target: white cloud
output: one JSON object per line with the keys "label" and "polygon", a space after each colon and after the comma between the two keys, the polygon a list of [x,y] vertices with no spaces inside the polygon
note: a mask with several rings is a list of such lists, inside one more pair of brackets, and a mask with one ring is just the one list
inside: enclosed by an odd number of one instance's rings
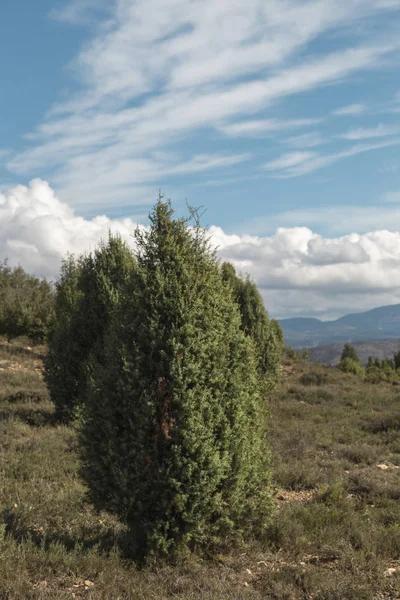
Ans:
{"label": "white cloud", "polygon": [[400,145],[400,138],[393,139],[380,142],[367,144],[358,144],[340,152],[329,154],[321,155],[311,152],[301,152],[284,155],[277,159],[268,163],[263,167],[271,171],[276,171],[274,177],[283,179],[296,177],[308,174],[336,163],[340,160],[375,150]]}
{"label": "white cloud", "polygon": [[339,108],[332,113],[336,116],[357,116],[362,114],[366,112],[366,108],[368,108],[363,104],[352,104]]}
{"label": "white cloud", "polygon": [[[400,301],[400,231],[373,230],[362,235],[354,233],[338,237],[324,237],[314,232],[308,227],[278,227],[272,235],[261,236],[227,233],[219,227],[211,226],[209,233],[221,259],[231,261],[240,272],[250,274],[262,291],[267,306],[273,316],[285,316],[297,314],[318,314],[326,317],[353,310],[355,305],[360,309]],[[129,245],[133,243],[132,234],[137,224],[131,219],[110,219],[104,216],[87,219],[77,216],[67,204],[60,202],[46,182],[34,179],[29,187],[17,186],[0,194],[0,257],[8,256],[12,264],[21,263],[28,271],[56,278],[62,257],[68,252],[81,253],[94,248],[100,239],[106,239],[109,230],[119,232]],[[397,215],[397,222],[400,227],[400,209]],[[284,214],[280,220],[285,223]],[[350,215],[353,207],[348,207]],[[333,214],[325,217],[333,219]]]}
{"label": "white cloud", "polygon": [[[400,9],[400,1],[394,0],[262,0],[202,0],[116,0],[108,5],[110,14],[100,27],[92,28],[92,37],[83,47],[70,66],[81,84],[80,91],[52,108],[44,122],[26,137],[26,148],[10,158],[7,164],[10,171],[19,175],[50,171],[62,198],[72,203],[91,204],[100,198],[104,205],[116,202],[142,202],[142,190],[165,184],[165,163],[154,158],[154,153],[175,151],[176,143],[192,138],[200,130],[215,130],[215,135],[262,135],[281,127],[305,127],[310,124],[286,115],[279,121],[266,118],[266,112],[286,97],[342,82],[355,73],[372,69],[387,61],[400,44],[397,38],[374,39],[363,37],[357,29],[360,20],[382,12]],[[344,45],[341,51],[320,54],[318,58],[308,53],[308,45],[323,34],[341,28],[357,31],[351,47]],[[88,0],[69,2],[57,17],[72,22],[79,21],[93,3]],[[173,167],[196,158],[175,153]],[[222,156],[229,154],[229,140],[222,140],[227,144]]]}
{"label": "white cloud", "polygon": [[226,135],[234,137],[236,136],[251,137],[260,137],[285,130],[310,126],[320,122],[320,119],[296,119],[284,121],[273,119],[262,119],[260,120],[251,120],[241,121],[234,123],[228,123],[219,127],[219,130]]}
{"label": "white cloud", "polygon": [[[106,10],[107,6],[107,2],[104,0],[71,0],[67,4],[51,10],[49,14],[50,18],[72,24],[85,24],[89,23],[93,17],[93,13]],[[111,0],[109,4],[113,4],[113,0]]]}
{"label": "white cloud", "polygon": [[344,134],[341,134],[339,137],[343,139],[353,141],[383,137],[398,135],[400,132],[400,127],[397,125],[386,125],[380,124],[375,127],[371,128],[360,128],[351,130]]}
{"label": "white cloud", "polygon": [[312,152],[295,152],[291,153],[286,153],[282,155],[277,159],[269,162],[264,165],[264,169],[272,171],[279,170],[283,170],[292,168],[314,159],[317,155]]}
{"label": "white cloud", "polygon": [[377,205],[358,205],[344,204],[326,207],[311,207],[287,210],[264,218],[260,216],[249,221],[243,225],[243,230],[252,235],[269,234],[281,227],[292,228],[296,226],[306,226],[321,231],[330,236],[342,236],[356,231],[366,233],[376,229],[381,230],[389,228],[400,232],[400,207],[394,203],[385,205],[381,203]]}
{"label": "white cloud", "polygon": [[309,133],[302,134],[295,136],[291,137],[284,141],[290,146],[297,148],[312,148],[321,145],[325,143],[324,139],[319,132],[311,132]]}
{"label": "white cloud", "polygon": [[104,216],[98,216],[90,220],[77,216],[67,204],[60,202],[48,184],[40,179],[31,180],[29,187],[19,185],[0,193],[0,259],[8,256],[11,264],[22,264],[28,271],[53,278],[58,274],[61,259],[68,253],[82,253],[95,247],[101,239],[106,239],[109,230],[118,231],[127,242],[131,242],[135,224],[131,219],[111,220]]}

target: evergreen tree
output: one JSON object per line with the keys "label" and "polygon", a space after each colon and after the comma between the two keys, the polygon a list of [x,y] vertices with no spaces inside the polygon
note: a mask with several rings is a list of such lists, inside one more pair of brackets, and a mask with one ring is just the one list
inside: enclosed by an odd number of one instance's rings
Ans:
{"label": "evergreen tree", "polygon": [[400,351],[396,353],[395,353],[394,357],[394,361],[395,367],[396,370],[400,368]]}
{"label": "evergreen tree", "polygon": [[284,341],[282,330],[277,320],[270,321],[261,295],[253,281],[248,277],[244,280],[237,276],[234,267],[229,263],[224,263],[221,268],[223,278],[230,286],[235,300],[239,306],[241,317],[241,325],[244,332],[252,339],[255,346],[258,359],[258,370],[268,388],[273,388],[279,379]]}
{"label": "evergreen tree", "polygon": [[221,270],[203,231],[197,223],[193,231],[185,219],[174,219],[170,204],[161,198],[150,216],[151,228],[144,233],[136,232],[138,266],[134,281],[115,314],[105,342],[105,354],[102,361],[93,360],[92,379],[82,421],[81,442],[83,464],[82,473],[96,508],[114,512],[127,523],[142,555],[165,553],[175,548],[246,538],[264,533],[271,511],[269,453],[266,443],[266,405],[260,393],[257,365],[252,342],[241,329],[239,310],[221,277]]}
{"label": "evergreen tree", "polygon": [[123,288],[134,267],[133,253],[121,239],[110,234],[107,243],[101,243],[94,253],[75,259],[72,255],[63,262],[60,277],[56,285],[57,290],[56,305],[56,327],[49,344],[49,351],[45,361],[45,377],[58,417],[62,420],[67,421],[73,418],[86,395],[86,384],[89,374],[89,358],[92,353],[103,353],[103,334],[109,323],[114,309],[120,300]]}
{"label": "evergreen tree", "polygon": [[374,367],[374,363],[372,358],[370,355],[368,358],[367,369],[373,368]]}
{"label": "evergreen tree", "polygon": [[343,349],[341,357],[341,361],[346,360],[344,359],[349,359],[355,362],[360,363],[360,360],[357,353],[355,349],[350,343],[346,343]]}

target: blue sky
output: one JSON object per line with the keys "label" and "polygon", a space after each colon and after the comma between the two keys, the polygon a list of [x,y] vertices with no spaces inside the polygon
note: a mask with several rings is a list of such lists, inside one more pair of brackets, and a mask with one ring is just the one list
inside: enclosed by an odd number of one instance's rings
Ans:
{"label": "blue sky", "polygon": [[[266,233],[276,226],[276,217],[285,212],[285,224],[304,224],[314,207],[350,205],[368,207],[382,203],[385,197],[400,188],[400,83],[399,79],[400,37],[400,2],[393,0],[305,0],[270,2],[163,0],[110,2],[102,12],[100,2],[17,0],[3,4],[0,25],[0,63],[2,76],[0,142],[2,152],[0,175],[1,184],[25,183],[34,176],[47,179],[62,198],[83,214],[135,215],[142,218],[159,187],[172,197],[179,209],[187,199],[193,205],[206,205],[208,220],[231,230]],[[332,226],[321,221],[315,228],[324,233]],[[291,222],[290,211],[297,211],[297,222]],[[342,233],[348,232],[347,223],[341,223]],[[358,230],[366,230],[362,220]]]}
{"label": "blue sky", "polygon": [[[97,215],[106,215],[112,221],[128,218],[143,223],[161,188],[181,213],[186,203],[207,208],[205,221],[231,235],[273,236],[279,228],[307,228],[325,240],[383,230],[400,231],[400,0],[181,0],[16,0],[2,4],[0,24],[0,188],[9,191],[4,198],[20,198],[17,186],[38,179],[48,182],[56,197],[69,205],[75,216],[92,223]],[[265,279],[252,262],[237,256],[234,260],[261,282]],[[381,286],[375,299],[364,299],[364,305],[397,299],[391,286],[390,296],[382,296]],[[336,302],[338,314],[353,304],[346,289],[342,300]],[[30,192],[29,214],[37,209],[43,200]],[[327,314],[329,295],[319,302],[318,314]],[[50,193],[36,184],[30,189],[43,190],[46,205]],[[284,312],[292,315],[296,298]],[[9,215],[0,224],[11,223]]]}

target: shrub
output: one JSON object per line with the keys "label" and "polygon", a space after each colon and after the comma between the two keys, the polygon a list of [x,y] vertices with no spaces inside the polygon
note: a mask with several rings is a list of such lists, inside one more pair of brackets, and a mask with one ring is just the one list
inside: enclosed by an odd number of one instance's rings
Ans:
{"label": "shrub", "polygon": [[300,376],[299,381],[303,386],[320,386],[324,385],[328,382],[328,378],[326,373],[314,372],[310,371],[310,372],[305,373]]}
{"label": "shrub", "polygon": [[52,328],[54,316],[54,292],[50,283],[45,280],[26,273],[22,267],[10,268],[5,260],[0,266],[0,334],[7,336],[8,340],[21,336],[26,336],[36,343],[45,342]]}
{"label": "shrub", "polygon": [[170,203],[160,199],[150,217],[151,227],[145,233],[136,232],[138,267],[134,285],[125,296],[115,315],[105,340],[105,355],[102,361],[93,360],[92,380],[84,409],[81,432],[82,474],[89,488],[89,495],[97,508],[110,510],[127,523],[138,550],[143,556],[162,554],[185,547],[231,541],[263,534],[267,527],[271,510],[269,453],[266,443],[265,426],[266,406],[260,393],[256,359],[251,339],[242,332],[239,310],[221,277],[221,270],[198,223],[190,230],[185,219],[174,220]]}
{"label": "shrub", "polygon": [[101,244],[93,253],[76,259],[70,256],[63,262],[60,277],[56,284],[56,326],[49,343],[49,351],[45,361],[45,379],[50,391],[51,398],[55,405],[57,417],[66,422],[74,417],[86,394],[86,385],[89,374],[89,358],[92,353],[101,353],[103,345],[103,334],[110,321],[114,309],[120,300],[124,286],[134,270],[134,259],[131,251],[121,239],[110,234],[108,241]]}
{"label": "shrub", "polygon": [[284,346],[283,351],[283,356],[285,360],[290,361],[307,361],[310,359],[310,355],[308,350],[306,349],[300,350],[296,350],[291,346]]}
{"label": "shrub", "polygon": [[338,367],[340,370],[346,373],[350,373],[362,377],[364,376],[364,369],[360,363],[350,358],[345,358],[340,360]]}

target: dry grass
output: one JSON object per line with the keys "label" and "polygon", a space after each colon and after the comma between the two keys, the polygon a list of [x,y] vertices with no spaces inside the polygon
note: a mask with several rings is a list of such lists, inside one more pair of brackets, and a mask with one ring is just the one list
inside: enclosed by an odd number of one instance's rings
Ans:
{"label": "dry grass", "polygon": [[400,599],[400,468],[400,400],[395,388],[388,385],[370,386],[332,369],[301,364],[289,365],[284,369],[281,389],[271,400],[271,443],[273,448],[277,511],[267,544],[263,547],[256,545],[207,557],[192,555],[173,565],[161,565],[141,570],[128,559],[129,545],[124,528],[111,515],[95,513],[85,502],[85,489],[77,475],[76,438],[74,429],[54,424],[53,413],[41,375],[39,360],[44,348],[27,349],[25,342],[9,345],[0,340],[0,510],[3,524],[0,528],[0,600],[84,599],[181,600],[297,600]]}

